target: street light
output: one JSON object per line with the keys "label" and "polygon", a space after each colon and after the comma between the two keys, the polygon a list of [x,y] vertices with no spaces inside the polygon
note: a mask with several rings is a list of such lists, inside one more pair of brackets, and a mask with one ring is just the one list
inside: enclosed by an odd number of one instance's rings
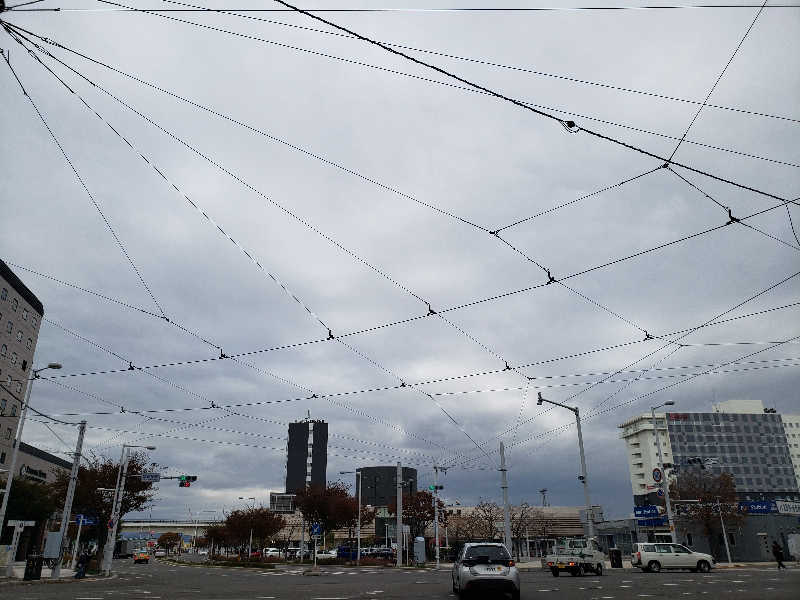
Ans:
{"label": "street light", "polygon": [[676,535],[669,493],[669,483],[664,471],[662,450],[655,415],[655,410],[665,406],[673,406],[675,401],[668,401],[651,408],[651,415],[654,435],[656,440],[659,466],[662,476],[661,488],[664,492],[665,501],[669,528],[672,543],[676,543]]}
{"label": "street light", "polygon": [[587,471],[584,450],[581,426],[579,411],[578,407],[573,407],[543,398],[541,391],[538,394],[537,406],[541,406],[544,402],[565,408],[573,412],[576,419],[576,423],[578,440],[581,468],[581,474],[578,478],[583,485],[587,515],[587,520],[589,537],[594,537],[594,521],[592,508],[589,493]]}
{"label": "street light", "polygon": [[357,479],[358,495],[357,524],[357,552],[356,565],[360,567],[361,543],[361,500],[362,496],[361,487],[362,489],[361,480],[361,471],[358,469],[354,471],[340,471],[339,475],[350,474],[355,474]]}
{"label": "street light", "polygon": [[[19,449],[22,439],[22,435],[34,380],[40,378],[39,373],[44,370],[51,369],[57,370],[62,368],[62,364],[55,362],[51,362],[45,367],[37,369],[32,369],[31,374],[27,381],[26,395],[21,410],[15,439],[13,446],[3,498],[0,504],[0,534],[2,529],[2,525],[5,521],[5,517]],[[14,561],[9,560],[7,571],[7,576],[12,577],[12,562]]]}
{"label": "street light", "polygon": [[114,492],[114,497],[112,507],[112,511],[103,558],[103,570],[106,576],[110,575],[114,548],[124,493],[125,483],[130,456],[129,448],[143,448],[150,451],[155,450],[156,446],[146,445],[137,445],[123,444],[121,454],[117,481]]}

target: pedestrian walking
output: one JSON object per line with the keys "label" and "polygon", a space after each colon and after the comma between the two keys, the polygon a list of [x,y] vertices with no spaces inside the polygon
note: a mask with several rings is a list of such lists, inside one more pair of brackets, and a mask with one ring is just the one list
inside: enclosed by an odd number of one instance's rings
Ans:
{"label": "pedestrian walking", "polygon": [[786,569],[786,567],[783,563],[783,550],[776,540],[774,540],[772,546],[772,552],[774,557],[777,562],[778,569],[780,570],[781,568]]}

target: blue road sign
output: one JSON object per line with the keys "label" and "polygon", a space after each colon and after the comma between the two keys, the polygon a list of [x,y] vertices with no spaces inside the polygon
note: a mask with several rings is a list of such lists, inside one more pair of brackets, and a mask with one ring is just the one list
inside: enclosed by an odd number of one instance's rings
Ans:
{"label": "blue road sign", "polygon": [[635,517],[640,518],[651,518],[658,517],[659,515],[658,507],[653,505],[645,505],[643,506],[638,506],[634,507],[634,513]]}
{"label": "blue road sign", "polygon": [[659,518],[641,519],[637,519],[637,525],[645,527],[658,527],[663,526],[668,524],[668,520],[667,517],[657,517]]}
{"label": "blue road sign", "polygon": [[75,522],[84,526],[95,525],[96,523],[96,519],[82,515],[76,515]]}
{"label": "blue road sign", "polygon": [[657,496],[660,497],[664,497],[665,493],[663,489],[661,488],[660,487],[657,491]]}
{"label": "blue road sign", "polygon": [[778,512],[776,503],[772,501],[744,501],[739,503],[738,508],[740,512],[752,514],[768,514]]}
{"label": "blue road sign", "polygon": [[313,523],[311,526],[310,531],[312,536],[318,536],[322,535],[322,529],[320,524],[318,523]]}
{"label": "blue road sign", "polygon": [[661,470],[662,469],[655,467],[652,472],[652,477],[654,481],[654,482],[659,483],[662,479],[663,474]]}

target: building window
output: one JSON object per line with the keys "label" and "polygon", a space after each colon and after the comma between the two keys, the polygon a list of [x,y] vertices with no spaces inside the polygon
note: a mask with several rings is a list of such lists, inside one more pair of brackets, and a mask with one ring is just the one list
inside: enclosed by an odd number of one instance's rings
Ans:
{"label": "building window", "polygon": [[22,331],[20,330],[18,330],[17,335],[16,337],[18,342],[21,342],[23,337]]}
{"label": "building window", "polygon": [[4,344],[0,347],[0,356],[4,356],[3,357],[7,355],[7,346],[8,345]]}
{"label": "building window", "polygon": [[28,311],[27,309],[23,309],[22,317],[26,322],[28,318]]}
{"label": "building window", "polygon": [[28,338],[26,343],[26,347],[27,349],[31,349],[32,345],[32,339],[30,338]]}
{"label": "building window", "polygon": [[16,405],[12,405],[11,412],[11,417],[15,417],[17,414],[17,409]]}
{"label": "building window", "polygon": [[28,365],[27,360],[28,359],[23,359],[21,363],[21,369],[23,372],[26,371]]}
{"label": "building window", "polygon": [[0,453],[0,464],[5,464],[6,454],[7,453],[4,452]]}
{"label": "building window", "polygon": [[7,428],[6,431],[5,435],[5,439],[11,439],[12,432],[11,428]]}
{"label": "building window", "polygon": [[17,299],[14,299],[12,302],[12,310],[16,312],[16,311],[18,307],[19,303]]}
{"label": "building window", "polygon": [[2,399],[1,401],[0,399],[0,414],[1,416],[4,412],[7,405],[7,401],[6,399]]}
{"label": "building window", "polygon": [[37,318],[34,316],[32,316],[32,320],[31,321],[33,328],[36,328],[37,324]]}
{"label": "building window", "polygon": [[11,364],[14,365],[17,363],[17,354],[16,352],[12,352],[11,357]]}
{"label": "building window", "polygon": [[7,324],[7,333],[12,333],[13,331],[13,323],[12,321],[8,321]]}
{"label": "building window", "polygon": [[17,394],[20,394],[22,390],[22,384],[21,382],[17,382],[16,389]]}
{"label": "building window", "polygon": [[3,288],[1,293],[0,291],[0,299],[4,300],[3,301],[7,300],[7,298],[8,292],[6,288]]}

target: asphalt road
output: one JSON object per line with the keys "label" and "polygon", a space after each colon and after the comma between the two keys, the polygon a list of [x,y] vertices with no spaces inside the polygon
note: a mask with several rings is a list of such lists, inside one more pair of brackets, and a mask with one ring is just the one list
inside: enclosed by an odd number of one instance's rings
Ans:
{"label": "asphalt road", "polygon": [[[305,600],[384,599],[452,599],[450,572],[419,569],[407,570],[331,567],[323,568],[321,576],[303,576],[299,567],[264,571],[164,564],[156,561],[148,565],[135,565],[127,560],[114,562],[116,578],[51,585],[34,585],[13,587],[13,600]],[[760,568],[717,570],[707,575],[684,572],[666,572],[650,574],[627,570],[607,571],[605,576],[565,577],[554,578],[547,572],[522,572],[522,598],[582,600],[685,598],[767,599],[796,600],[800,597],[800,568],[780,572],[767,566]]]}

